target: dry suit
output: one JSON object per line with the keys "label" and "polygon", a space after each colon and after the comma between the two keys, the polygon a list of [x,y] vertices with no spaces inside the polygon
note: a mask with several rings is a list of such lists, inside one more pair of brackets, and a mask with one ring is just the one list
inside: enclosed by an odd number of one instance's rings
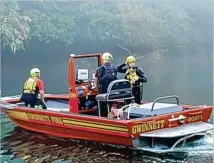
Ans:
{"label": "dry suit", "polygon": [[[106,63],[101,66],[97,68],[95,75],[98,79],[99,91],[102,95],[102,93],[107,93],[107,91],[109,84],[113,81],[118,79],[117,76],[117,68],[113,65],[110,63]],[[107,111],[106,104],[105,102],[100,102],[101,112],[101,116],[105,116],[105,118],[108,114]],[[111,108],[111,103],[109,103],[109,108]]]}
{"label": "dry suit", "polygon": [[118,79],[117,76],[117,68],[113,65],[110,63],[105,63],[104,65],[100,66],[97,70],[95,75],[98,79],[98,83],[100,91],[100,93],[107,93],[107,91],[109,84],[113,81]]}
{"label": "dry suit", "polygon": [[[124,73],[125,75],[125,79],[129,80],[131,83],[133,87],[132,86],[132,91],[133,95],[135,98],[135,102],[139,104],[141,103],[143,91],[143,83],[146,82],[147,82],[147,78],[142,69],[138,67],[132,67],[134,68],[128,67],[124,67],[127,65],[124,63],[122,64],[117,67],[117,71],[120,73]],[[132,82],[132,78],[135,77],[138,79],[138,80],[133,83]],[[131,100],[128,100],[125,102],[130,103],[131,103]]]}

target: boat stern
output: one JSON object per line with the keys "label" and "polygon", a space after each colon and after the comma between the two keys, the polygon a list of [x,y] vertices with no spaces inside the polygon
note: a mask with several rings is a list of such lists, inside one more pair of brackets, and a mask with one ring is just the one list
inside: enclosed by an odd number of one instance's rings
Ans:
{"label": "boat stern", "polygon": [[183,149],[186,144],[186,142],[190,142],[201,138],[202,137],[211,135],[210,133],[213,129],[213,124],[202,122],[195,122],[197,123],[192,123],[172,128],[162,129],[144,133],[141,133],[139,138],[133,139],[132,143],[135,148],[138,149],[145,151],[153,152],[157,153],[161,153],[176,152]]}
{"label": "boat stern", "polygon": [[162,153],[173,152],[177,151],[183,148],[187,142],[193,141],[206,135],[210,135],[210,133],[213,129],[213,124],[207,123],[210,117],[212,111],[212,107],[204,106],[199,106],[201,107],[185,109],[183,111],[162,115],[157,115],[152,117],[132,119],[129,123],[129,132],[133,139],[132,140],[133,145],[136,149],[140,149],[140,150],[158,153]]}

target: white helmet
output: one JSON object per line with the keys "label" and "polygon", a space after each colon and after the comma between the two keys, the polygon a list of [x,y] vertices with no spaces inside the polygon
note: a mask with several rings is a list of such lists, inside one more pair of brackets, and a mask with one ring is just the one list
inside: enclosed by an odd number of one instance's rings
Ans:
{"label": "white helmet", "polygon": [[102,58],[104,60],[106,60],[110,62],[113,60],[113,57],[110,53],[106,52],[107,53],[103,53]]}
{"label": "white helmet", "polygon": [[39,75],[40,74],[40,70],[37,68],[33,68],[32,70],[31,68],[30,75],[33,77],[35,77]]}

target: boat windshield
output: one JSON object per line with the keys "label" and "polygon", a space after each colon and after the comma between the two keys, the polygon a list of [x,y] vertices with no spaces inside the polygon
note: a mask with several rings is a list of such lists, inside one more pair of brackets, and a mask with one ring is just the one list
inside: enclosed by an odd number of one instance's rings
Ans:
{"label": "boat windshield", "polygon": [[93,75],[95,72],[98,66],[97,59],[98,58],[93,57],[91,58],[81,58],[75,59],[75,67],[76,77],[77,81],[87,82],[88,80],[89,79],[93,77]]}

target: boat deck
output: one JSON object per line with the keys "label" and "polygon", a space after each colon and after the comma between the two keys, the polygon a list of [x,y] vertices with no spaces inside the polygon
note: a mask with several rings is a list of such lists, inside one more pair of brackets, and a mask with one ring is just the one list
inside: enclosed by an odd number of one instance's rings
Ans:
{"label": "boat deck", "polygon": [[[48,100],[46,101],[47,109],[47,110],[63,112],[69,112],[69,101],[67,100]],[[17,103],[18,106],[24,106],[24,104],[22,101],[21,103]]]}
{"label": "boat deck", "polygon": [[56,111],[70,112],[69,111],[69,102],[64,100],[57,101],[55,100],[48,100],[47,102],[46,100],[47,110]]}

